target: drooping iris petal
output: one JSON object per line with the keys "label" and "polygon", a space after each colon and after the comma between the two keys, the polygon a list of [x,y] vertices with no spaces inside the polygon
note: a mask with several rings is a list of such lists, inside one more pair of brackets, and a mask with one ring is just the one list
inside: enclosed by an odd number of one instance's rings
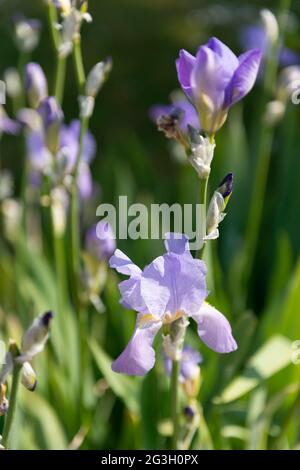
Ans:
{"label": "drooping iris petal", "polygon": [[191,85],[191,74],[194,67],[196,61],[195,57],[183,49],[179,53],[179,57],[176,61],[176,65],[178,77],[180,83],[183,90],[191,100],[193,96]]}
{"label": "drooping iris petal", "polygon": [[228,353],[237,349],[237,345],[235,340],[232,335],[231,327],[228,321],[223,314],[222,314],[215,308],[206,302],[204,302],[197,314],[191,315],[193,319],[197,322],[198,328],[198,333],[203,342],[210,348],[219,353]]}
{"label": "drooping iris petal", "polygon": [[163,324],[160,322],[149,322],[140,327],[139,325],[141,317],[139,316],[135,330],[132,337],[124,351],[121,354],[112,364],[112,370],[119,373],[124,373],[130,375],[142,376],[152,369],[155,363],[155,352],[152,346],[155,336]]}
{"label": "drooping iris petal", "polygon": [[234,74],[232,79],[226,92],[225,106],[227,107],[231,106],[243,98],[251,90],[254,85],[258,72],[261,60],[262,54],[260,50],[256,49],[242,54],[239,58],[239,65]]}
{"label": "drooping iris petal", "polygon": [[119,273],[127,275],[134,277],[139,277],[142,271],[141,270],[138,266],[131,261],[129,257],[122,252],[121,250],[117,249],[114,254],[110,259],[109,263],[110,267],[116,269]]}

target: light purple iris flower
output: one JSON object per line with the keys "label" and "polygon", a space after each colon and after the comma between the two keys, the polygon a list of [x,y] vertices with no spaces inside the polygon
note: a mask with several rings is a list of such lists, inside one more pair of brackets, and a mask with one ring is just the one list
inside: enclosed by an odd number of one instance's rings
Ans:
{"label": "light purple iris flower", "polygon": [[100,221],[99,223],[93,226],[87,231],[86,238],[86,249],[92,254],[96,256],[99,261],[108,260],[112,255],[116,248],[116,244],[115,235],[109,223],[104,221]]}
{"label": "light purple iris flower", "polygon": [[[180,367],[179,380],[182,384],[187,380],[193,380],[197,375],[199,371],[198,365],[203,361],[202,355],[198,351],[194,350],[191,346],[185,345],[182,352],[182,358],[181,356]],[[165,368],[167,375],[171,376],[172,366],[172,360],[166,355],[164,359],[165,364]]]}
{"label": "light purple iris flower", "polygon": [[184,50],[180,51],[176,64],[179,82],[183,90],[191,102],[194,104],[198,111],[202,128],[207,134],[213,134],[222,127],[226,119],[230,107],[243,98],[252,88],[256,79],[261,59],[261,51],[258,49],[251,50],[238,57],[224,44],[216,38],[211,38],[207,43],[199,48],[195,57]]}
{"label": "light purple iris flower", "polygon": [[48,86],[46,78],[44,73],[42,69],[39,64],[31,62],[26,65],[25,74],[25,86],[29,102],[31,107],[37,108],[43,99],[44,100],[48,95]]}
{"label": "light purple iris flower", "polygon": [[168,105],[155,105],[151,107],[149,113],[151,119],[155,122],[157,122],[157,119],[165,115],[171,115],[177,113],[180,115],[179,122],[179,127],[184,134],[187,134],[189,125],[199,130],[199,117],[194,106],[186,100],[181,100]]}
{"label": "light purple iris flower", "polygon": [[[267,35],[265,30],[262,26],[256,25],[251,25],[242,29],[240,37],[242,46],[245,50],[255,48],[262,50],[261,51],[264,57],[267,53],[269,45]],[[300,63],[300,56],[294,51],[286,47],[282,46],[279,52],[279,64],[283,67]]]}
{"label": "light purple iris flower", "polygon": [[165,244],[167,253],[157,258],[142,270],[137,266],[121,251],[117,249],[110,260],[110,266],[120,273],[127,275],[129,279],[124,281],[119,284],[122,305],[138,312],[136,326],[133,335],[125,349],[112,365],[112,369],[116,372],[132,375],[145,375],[155,364],[155,353],[152,346],[155,336],[164,324],[169,324],[182,317],[191,317],[198,324],[198,334],[205,344],[216,352],[227,353],[235,350],[237,345],[232,335],[230,324],[224,316],[212,306],[205,302],[207,296],[206,281],[206,268],[204,262],[193,258],[189,250],[188,238],[184,235],[178,234],[166,234]]}

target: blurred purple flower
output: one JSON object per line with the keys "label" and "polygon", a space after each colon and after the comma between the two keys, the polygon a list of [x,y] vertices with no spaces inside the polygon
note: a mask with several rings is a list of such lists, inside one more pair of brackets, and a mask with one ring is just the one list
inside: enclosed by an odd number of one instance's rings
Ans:
{"label": "blurred purple flower", "polygon": [[48,96],[48,86],[46,78],[44,73],[42,69],[39,64],[31,62],[26,65],[25,74],[25,86],[29,102],[32,108],[37,108],[42,101]]}
{"label": "blurred purple flower", "polygon": [[112,255],[116,248],[116,244],[115,235],[109,223],[104,221],[100,221],[99,223],[93,226],[87,231],[85,243],[86,245],[86,249],[100,261],[107,260]]}
{"label": "blurred purple flower", "polygon": [[133,375],[145,375],[155,364],[155,353],[152,346],[155,336],[164,324],[169,324],[182,317],[190,317],[196,321],[200,338],[212,349],[221,353],[227,353],[235,350],[237,345],[232,335],[230,324],[221,313],[204,301],[207,296],[206,283],[206,268],[204,262],[193,258],[189,250],[188,238],[184,235],[178,234],[167,234],[165,244],[167,250],[166,254],[157,258],[142,271],[124,253],[117,249],[110,260],[110,266],[123,274],[128,275],[129,279],[124,281],[119,284],[122,305],[138,312],[135,330],[131,339],[125,349],[112,365],[113,371]]}
{"label": "blurred purple flower", "polygon": [[55,97],[51,96],[45,98],[39,105],[38,111],[43,121],[44,126],[46,130],[51,126],[55,126],[59,127],[63,121],[64,115],[62,110]]}
{"label": "blurred purple flower", "polygon": [[[78,178],[78,186],[80,195],[82,199],[87,199],[91,197],[93,186],[92,178],[89,166],[95,157],[97,147],[96,146],[96,142],[92,134],[88,131],[84,138],[81,160],[79,167]],[[63,124],[60,134],[60,149],[63,150],[62,154],[66,160],[66,166],[65,171],[68,173],[72,173],[74,169],[79,150],[80,130],[80,123],[78,120],[73,120],[68,126]]]}
{"label": "blurred purple flower", "polygon": [[[182,384],[187,380],[193,380],[197,375],[199,370],[198,366],[203,360],[202,356],[199,352],[195,350],[189,345],[185,345],[183,349],[180,364],[180,370],[179,379]],[[172,361],[169,357],[165,355],[164,359],[165,363],[165,368],[167,375],[171,376],[172,366]]]}
{"label": "blurred purple flower", "polygon": [[[241,43],[244,50],[255,48],[259,49],[262,53],[263,57],[267,54],[269,45],[267,34],[265,30],[262,26],[258,25],[251,25],[242,29],[240,36]],[[282,46],[279,52],[279,64],[283,67],[300,63],[300,55],[291,49],[286,47]]]}
{"label": "blurred purple flower", "polygon": [[0,104],[0,137],[2,133],[3,134],[8,134],[15,135],[19,133],[21,129],[21,127],[19,123],[9,118],[6,113],[3,107]]}
{"label": "blurred purple flower", "polygon": [[155,105],[151,107],[149,113],[152,120],[156,123],[158,119],[162,116],[167,115],[177,114],[180,116],[179,121],[179,127],[184,134],[187,134],[188,130],[188,124],[195,128],[199,130],[199,117],[193,105],[186,100],[181,100],[168,105]]}
{"label": "blurred purple flower", "polygon": [[179,81],[183,90],[197,109],[200,117],[202,129],[209,134],[213,134],[222,127],[227,117],[229,108],[244,97],[252,88],[256,80],[261,58],[261,51],[258,49],[251,50],[238,57],[224,44],[216,38],[211,38],[206,45],[200,47],[195,57],[184,50],[180,51],[176,64]]}

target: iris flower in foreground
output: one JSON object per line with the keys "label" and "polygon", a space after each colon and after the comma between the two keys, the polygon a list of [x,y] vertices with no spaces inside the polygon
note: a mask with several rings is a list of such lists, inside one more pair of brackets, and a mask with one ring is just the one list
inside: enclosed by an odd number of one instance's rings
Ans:
{"label": "iris flower in foreground", "polygon": [[183,49],[180,52],[176,64],[179,82],[184,92],[197,109],[199,114],[202,130],[209,134],[213,134],[222,127],[226,119],[230,107],[243,98],[252,88],[255,82],[259,68],[262,54],[259,49],[254,49],[244,53],[238,57],[224,44],[216,38],[211,38],[207,43],[199,48],[195,57]]}
{"label": "iris flower in foreground", "polygon": [[155,365],[155,353],[152,346],[155,336],[164,324],[169,324],[181,318],[191,318],[197,323],[199,336],[207,346],[219,353],[228,353],[236,349],[237,345],[232,335],[230,324],[224,316],[216,309],[205,301],[208,294],[206,287],[206,268],[204,262],[193,258],[189,250],[188,238],[184,235],[178,234],[167,234],[165,244],[167,253],[157,258],[142,270],[136,265],[118,248],[110,260],[110,266],[120,273],[128,275],[130,279],[120,282],[121,304],[138,312],[135,330],[131,339],[125,349],[112,365],[112,369],[116,372],[132,375],[144,375]]}

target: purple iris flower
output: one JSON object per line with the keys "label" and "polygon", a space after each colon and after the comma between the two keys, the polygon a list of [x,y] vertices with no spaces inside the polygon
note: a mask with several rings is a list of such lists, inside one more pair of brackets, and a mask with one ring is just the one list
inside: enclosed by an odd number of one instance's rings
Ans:
{"label": "purple iris flower", "polygon": [[176,64],[179,81],[183,90],[191,102],[194,104],[198,111],[202,128],[207,134],[213,134],[222,127],[227,117],[229,108],[244,97],[252,88],[256,79],[261,59],[261,51],[258,49],[251,50],[238,57],[224,44],[216,38],[211,38],[207,43],[199,48],[195,57],[184,50],[180,51]]}
{"label": "purple iris flower", "polygon": [[[263,56],[267,55],[269,44],[266,32],[262,26],[258,25],[251,25],[242,29],[240,37],[242,46],[246,51],[246,49],[257,48],[261,50]],[[286,47],[282,46],[279,52],[279,64],[283,67],[300,63],[300,58],[299,54],[290,49]]]}
{"label": "purple iris flower", "polygon": [[118,248],[110,260],[110,266],[123,274],[128,275],[129,279],[120,283],[119,288],[121,295],[121,304],[138,312],[136,326],[133,335],[125,349],[112,365],[112,369],[116,372],[132,375],[145,375],[155,364],[155,353],[152,346],[155,336],[164,324],[169,324],[182,317],[191,317],[198,324],[198,334],[205,344],[215,351],[222,353],[227,353],[235,350],[237,345],[232,335],[230,324],[224,316],[212,306],[204,301],[207,296],[206,281],[206,268],[204,262],[193,258],[189,250],[188,236],[179,234],[166,234],[165,244],[167,253],[157,258],[142,270],[136,265]]}
{"label": "purple iris flower", "polygon": [[185,135],[188,131],[188,124],[195,128],[199,130],[199,117],[194,106],[186,100],[181,100],[168,105],[155,105],[150,108],[150,118],[155,122],[157,122],[157,119],[165,115],[171,115],[177,113],[180,115],[179,121],[179,127]]}
{"label": "purple iris flower", "polygon": [[[197,375],[199,371],[198,365],[203,361],[202,355],[198,351],[194,350],[191,346],[185,345],[183,349],[182,354],[180,365],[179,382],[183,383],[187,380],[193,380]],[[167,375],[171,376],[172,366],[172,360],[167,356],[165,356],[165,368]]]}
{"label": "purple iris flower", "polygon": [[87,231],[86,238],[86,247],[88,251],[96,256],[99,261],[108,260],[112,255],[116,248],[116,244],[115,235],[109,223],[104,221],[100,221],[99,223],[93,226]]}
{"label": "purple iris flower", "polygon": [[31,62],[26,65],[25,74],[25,86],[29,102],[31,107],[37,108],[43,99],[44,100],[48,95],[48,86],[46,78],[44,73],[42,69],[39,64]]}

